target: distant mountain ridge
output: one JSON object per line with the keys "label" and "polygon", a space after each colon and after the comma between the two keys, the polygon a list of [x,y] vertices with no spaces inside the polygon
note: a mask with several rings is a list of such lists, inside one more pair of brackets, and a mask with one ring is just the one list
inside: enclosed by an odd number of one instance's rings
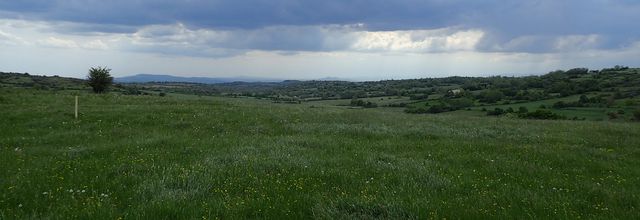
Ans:
{"label": "distant mountain ridge", "polygon": [[281,82],[285,80],[272,78],[248,77],[186,77],[174,76],[170,75],[148,74],[138,74],[132,76],[118,77],[114,79],[115,82],[122,83],[136,83],[159,82],[181,82],[192,83],[215,84],[235,82]]}

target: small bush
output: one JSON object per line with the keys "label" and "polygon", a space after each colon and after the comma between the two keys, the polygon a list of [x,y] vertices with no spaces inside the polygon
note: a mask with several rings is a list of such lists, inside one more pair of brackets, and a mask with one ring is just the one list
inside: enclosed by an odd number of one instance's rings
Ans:
{"label": "small bush", "polygon": [[405,113],[418,114],[423,114],[428,112],[426,108],[422,107],[417,107],[419,108],[413,107],[411,107],[404,110]]}
{"label": "small bush", "polygon": [[565,101],[559,101],[555,103],[552,106],[552,108],[557,108],[555,109],[563,108],[567,105],[563,102]]}
{"label": "small bush", "polygon": [[127,95],[141,95],[142,93],[142,92],[134,88],[129,88],[125,89],[122,93],[122,94]]}
{"label": "small bush", "polygon": [[111,77],[110,72],[112,70],[105,67],[95,67],[97,68],[92,67],[89,71],[87,78],[89,86],[91,86],[94,92],[97,93],[104,93],[113,82],[113,77]]}
{"label": "small bush", "polygon": [[433,105],[435,106],[431,106],[427,111],[429,113],[435,114],[436,113],[446,112],[447,110],[444,106],[440,105]]}
{"label": "small bush", "polygon": [[545,110],[539,109],[534,112],[524,113],[519,115],[520,118],[531,119],[536,119],[551,120],[566,119],[566,117],[561,115],[556,114],[548,110]]}
{"label": "small bush", "polygon": [[369,108],[374,108],[378,107],[376,103],[370,102],[366,102],[364,106],[362,107]]}
{"label": "small bush", "polygon": [[368,101],[366,102],[362,100],[356,99],[352,99],[350,103],[351,106],[358,106],[366,108],[375,108],[379,106],[375,103]]}
{"label": "small bush", "polygon": [[494,110],[490,111],[487,112],[487,115],[490,116],[497,116],[502,115],[506,113],[503,109],[499,108],[495,108]]}
{"label": "small bush", "polygon": [[393,104],[389,104],[388,107],[406,107],[406,103],[391,103]]}
{"label": "small bush", "polygon": [[632,106],[636,104],[636,102],[634,101],[635,100],[629,99],[625,101],[625,105],[628,106]]}
{"label": "small bush", "polygon": [[523,106],[519,107],[518,113],[522,113],[520,114],[524,113],[528,113],[528,111],[527,107]]}

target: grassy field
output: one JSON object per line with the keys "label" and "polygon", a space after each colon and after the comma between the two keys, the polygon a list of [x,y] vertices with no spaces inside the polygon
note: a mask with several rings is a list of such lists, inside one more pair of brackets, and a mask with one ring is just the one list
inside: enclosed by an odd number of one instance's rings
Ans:
{"label": "grassy field", "polygon": [[620,122],[526,120],[457,114],[415,115],[387,109],[354,109],[308,104],[277,104],[261,100],[169,95],[165,97],[149,96],[94,95],[80,92],[80,119],[73,119],[73,92],[23,89],[0,89],[0,219],[138,219],[226,219],[249,218],[308,219],[398,218],[409,219],[442,218],[551,218],[640,219],[640,123]]}

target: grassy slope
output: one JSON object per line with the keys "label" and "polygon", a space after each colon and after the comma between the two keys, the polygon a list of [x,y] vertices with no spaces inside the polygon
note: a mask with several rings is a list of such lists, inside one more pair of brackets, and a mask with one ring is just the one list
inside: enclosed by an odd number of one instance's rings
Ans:
{"label": "grassy slope", "polygon": [[250,218],[254,217],[307,218],[392,218],[461,217],[574,218],[578,217],[640,219],[640,124],[580,121],[542,121],[440,114],[436,115],[401,114],[383,109],[353,109],[281,104],[249,99],[150,97],[81,94],[81,118],[73,121],[71,93],[2,89],[0,96],[0,219],[31,218],[105,218]]}

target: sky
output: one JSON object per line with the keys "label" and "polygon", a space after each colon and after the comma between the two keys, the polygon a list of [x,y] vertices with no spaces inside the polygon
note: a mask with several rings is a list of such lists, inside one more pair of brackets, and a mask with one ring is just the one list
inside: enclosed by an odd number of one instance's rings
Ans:
{"label": "sky", "polygon": [[371,80],[457,76],[523,75],[542,74],[553,70],[580,67],[599,69],[616,65],[640,66],[640,0],[352,0],[244,0],[19,0],[0,0],[0,71],[25,72],[42,75],[55,75],[84,78],[91,66],[107,66],[115,77],[142,73],[184,76],[224,77],[247,76],[283,79],[316,79],[331,77],[354,80]]}

